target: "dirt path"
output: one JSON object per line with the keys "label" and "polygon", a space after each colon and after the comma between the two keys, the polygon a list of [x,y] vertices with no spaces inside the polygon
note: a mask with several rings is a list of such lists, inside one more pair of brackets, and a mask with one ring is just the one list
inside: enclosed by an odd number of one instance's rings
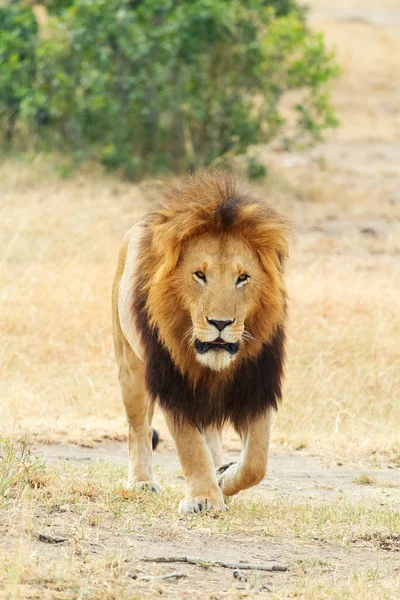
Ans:
{"label": "dirt path", "polygon": [[[80,556],[98,563],[113,554],[123,550],[124,562],[122,581],[136,594],[154,597],[159,593],[166,598],[213,598],[254,597],[261,593],[272,591],[278,594],[299,584],[305,576],[315,577],[334,576],[340,580],[351,573],[379,569],[381,576],[390,577],[400,548],[400,539],[396,536],[381,539],[362,535],[341,544],[312,532],[314,527],[309,523],[310,534],[307,539],[287,531],[271,537],[260,535],[260,530],[268,525],[265,516],[254,522],[253,529],[230,531],[227,521],[227,532],[210,530],[210,523],[194,527],[190,518],[178,518],[169,516],[164,527],[153,516],[144,498],[144,506],[138,505],[140,515],[147,514],[147,524],[134,509],[133,521],[129,525],[120,519],[117,527],[107,518],[95,528],[85,527],[87,509],[76,513],[67,506],[55,503],[50,511],[40,507],[33,517],[34,528],[56,535],[66,535],[66,544],[61,547],[32,540],[32,552],[41,556],[41,560],[62,564],[74,543]],[[395,511],[400,510],[400,471],[392,464],[376,469],[326,464],[321,458],[299,453],[271,452],[269,474],[259,486],[238,496],[253,500],[262,499],[274,514],[280,501],[287,511],[289,505],[303,507],[306,515],[315,508],[354,505],[378,506]],[[127,467],[127,451],[125,442],[99,442],[95,448],[84,448],[69,444],[37,446],[34,452],[45,460],[49,468],[70,466],[89,472],[91,467],[113,465]],[[205,568],[186,564],[154,564],[141,561],[141,557],[170,557],[187,555],[209,561],[269,563],[288,566],[288,572],[245,572],[243,581],[234,580],[233,569],[214,567]],[[183,480],[176,455],[168,440],[161,443],[154,456],[155,468],[161,483],[183,491]],[[174,571],[183,575],[178,579],[161,579]],[[237,460],[238,452],[228,452],[228,460]]]}
{"label": "dirt path", "polygon": [[[350,467],[346,465],[328,464],[321,458],[299,453],[280,453],[271,453],[268,474],[262,483],[249,493],[259,496],[272,493],[275,497],[290,497],[294,502],[311,501],[318,503],[334,501],[337,496],[345,497],[350,502],[360,501],[384,504],[400,509],[400,471],[397,465],[387,464],[386,468]],[[84,448],[69,444],[46,445],[37,447],[36,452],[47,462],[51,463],[65,461],[80,463],[90,463],[98,461],[107,462],[127,466],[127,450],[125,442],[101,442],[94,448]],[[155,471],[169,484],[176,485],[183,481],[179,464],[175,451],[164,447],[162,443],[154,456]],[[229,462],[238,460],[240,454],[230,451],[226,456]]]}

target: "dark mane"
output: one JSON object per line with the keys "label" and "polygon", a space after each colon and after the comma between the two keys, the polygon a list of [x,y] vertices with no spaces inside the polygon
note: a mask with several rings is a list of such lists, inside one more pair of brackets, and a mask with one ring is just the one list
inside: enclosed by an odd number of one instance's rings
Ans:
{"label": "dark mane", "polygon": [[264,344],[256,359],[250,359],[242,363],[231,378],[225,381],[211,393],[205,376],[193,390],[187,375],[181,373],[174,363],[167,349],[158,338],[157,330],[149,327],[146,307],[146,298],[140,294],[135,296],[134,308],[137,326],[140,332],[146,358],[145,367],[145,376],[146,388],[153,401],[158,400],[162,407],[170,410],[178,421],[185,418],[195,426],[202,429],[210,425],[220,426],[229,421],[239,432],[243,424],[252,420],[270,408],[277,409],[277,405],[281,398],[281,384],[283,376],[285,333],[283,324],[278,327],[273,338],[269,344]]}
{"label": "dark mane", "polygon": [[[172,270],[187,239],[206,232],[237,233],[248,239],[268,267],[277,283],[282,277],[281,261],[286,256],[288,228],[285,220],[267,204],[255,199],[229,174],[205,171],[182,180],[177,186],[167,189],[164,195],[164,203],[148,216],[139,249],[139,261],[133,287],[132,314],[144,348],[146,388],[151,398],[173,413],[177,420],[186,419],[199,428],[231,422],[237,430],[270,408],[276,409],[281,396],[281,385],[283,374],[285,335],[285,294],[283,285],[276,283],[276,294],[282,307],[279,319],[272,326],[270,338],[264,340],[255,356],[245,358],[227,375],[217,377],[207,368],[197,365],[198,373],[194,384],[188,369],[182,369],[174,358],[173,350],[162,339],[157,319],[151,311],[149,296],[160,283],[160,272]],[[155,305],[170,302],[165,314],[176,312],[168,290],[159,293]],[[266,319],[265,313],[259,317],[260,328]],[[177,316],[172,315],[173,323],[176,328]],[[209,386],[212,376],[215,384]]]}

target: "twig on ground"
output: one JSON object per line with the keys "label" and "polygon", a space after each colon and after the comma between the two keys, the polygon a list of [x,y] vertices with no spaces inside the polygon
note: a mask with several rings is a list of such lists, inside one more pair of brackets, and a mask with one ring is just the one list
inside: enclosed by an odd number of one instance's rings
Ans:
{"label": "twig on ground", "polygon": [[264,592],[262,591],[271,592],[273,591],[273,587],[265,584],[261,584],[261,585],[254,589],[253,592],[254,594],[258,594]]}
{"label": "twig on ground", "polygon": [[180,572],[175,571],[160,577],[160,579],[164,580],[169,579],[179,579],[183,578],[188,577],[186,573]]}
{"label": "twig on ground", "polygon": [[39,532],[35,534],[39,540],[40,541],[52,544],[59,544],[64,542],[68,539],[64,537],[56,537],[43,533]]}
{"label": "twig on ground", "polygon": [[146,575],[141,576],[137,576],[137,574],[131,575],[131,578],[134,579],[142,581],[166,580],[171,579],[180,579],[188,577],[188,575],[182,572],[179,572],[175,571],[165,575],[154,576]]}
{"label": "twig on ground", "polygon": [[142,558],[141,560],[145,562],[170,563],[185,563],[203,566],[212,566],[232,569],[247,570],[255,570],[270,571],[283,572],[287,571],[287,566],[270,563],[259,564],[245,563],[231,563],[220,561],[215,561],[187,556],[182,556],[180,557],[154,557]]}

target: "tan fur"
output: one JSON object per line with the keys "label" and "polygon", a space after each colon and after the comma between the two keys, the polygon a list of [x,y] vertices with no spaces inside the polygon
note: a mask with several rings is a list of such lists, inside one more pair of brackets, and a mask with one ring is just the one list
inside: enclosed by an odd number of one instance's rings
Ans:
{"label": "tan fur", "polygon": [[[113,288],[113,331],[122,394],[130,429],[129,440],[129,486],[144,485],[156,488],[151,466],[151,421],[153,406],[146,394],[143,382],[143,362],[146,354],[132,316],[132,286],[139,276],[147,295],[147,309],[151,326],[156,327],[176,366],[195,386],[201,377],[206,376],[210,390],[232,374],[241,362],[251,360],[270,339],[285,317],[285,293],[282,264],[287,255],[288,226],[282,217],[271,208],[266,207],[260,216],[260,204],[249,200],[238,208],[240,216],[235,227],[225,231],[218,222],[211,226],[209,216],[221,200],[221,194],[228,194],[227,186],[247,197],[247,193],[232,176],[211,171],[203,171],[180,182],[166,191],[163,205],[129,231],[122,245]],[[243,451],[241,461],[220,474],[219,486],[213,466],[219,467],[223,459],[220,432],[215,428],[210,428],[203,434],[188,422],[177,424],[173,414],[164,409],[167,423],[175,443],[187,483],[187,494],[179,506],[182,513],[224,508],[223,495],[232,495],[260,481],[266,470],[270,424],[270,411],[242,427]],[[234,321],[220,335],[226,342],[245,341],[237,355],[231,358],[227,352],[211,352],[210,356],[200,357],[193,347],[194,338],[206,343],[216,338],[216,329],[209,323],[210,319]],[[246,285],[236,285],[237,277],[244,272],[251,276]],[[194,274],[200,270],[207,275],[207,287]]]}

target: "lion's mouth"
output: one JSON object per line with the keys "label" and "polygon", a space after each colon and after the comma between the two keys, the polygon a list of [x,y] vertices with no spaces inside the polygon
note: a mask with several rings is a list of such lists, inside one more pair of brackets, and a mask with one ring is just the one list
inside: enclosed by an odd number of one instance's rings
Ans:
{"label": "lion's mouth", "polygon": [[236,354],[239,348],[239,343],[229,343],[219,337],[211,342],[202,342],[198,339],[196,339],[194,344],[195,348],[199,354],[204,354],[210,351],[226,351],[232,355]]}

